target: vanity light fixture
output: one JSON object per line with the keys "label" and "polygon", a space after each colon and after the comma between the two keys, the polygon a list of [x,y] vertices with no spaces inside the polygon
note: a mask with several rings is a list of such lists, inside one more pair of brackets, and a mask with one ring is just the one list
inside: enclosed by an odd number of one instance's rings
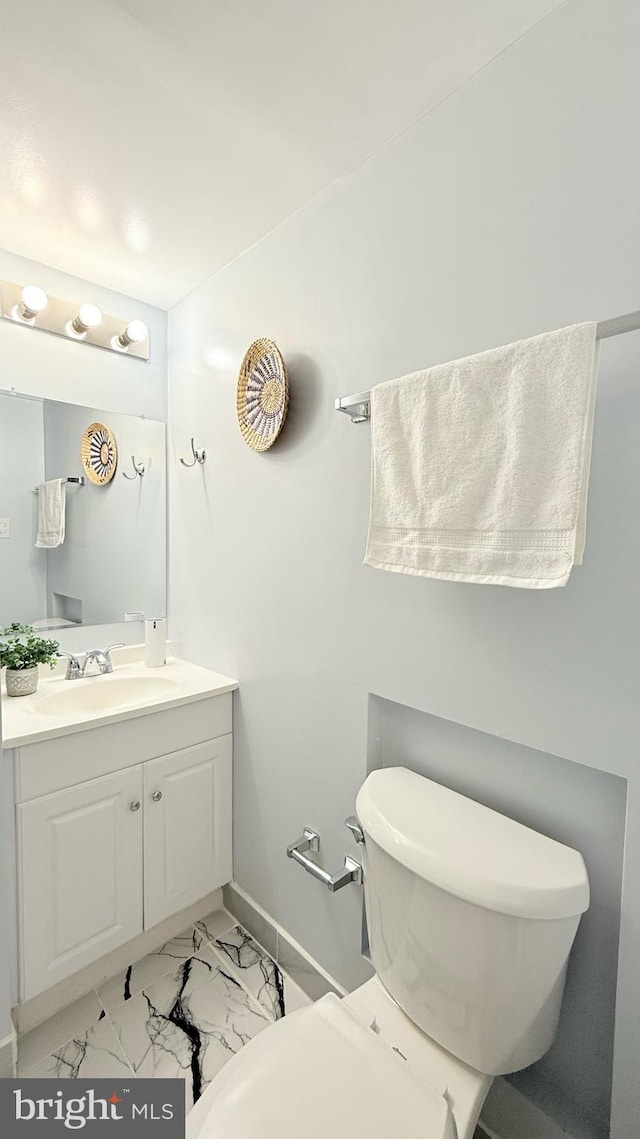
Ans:
{"label": "vanity light fixture", "polygon": [[23,288],[20,302],[13,306],[11,313],[13,319],[30,324],[34,323],[38,315],[48,305],[48,297],[45,291],[40,287],[36,285],[28,285]]}
{"label": "vanity light fixture", "polygon": [[86,303],[81,305],[77,315],[72,321],[68,321],[65,327],[69,336],[76,339],[84,339],[89,331],[97,327],[102,321],[102,313],[97,305],[90,303]]}
{"label": "vanity light fixture", "polygon": [[139,319],[133,319],[118,336],[112,339],[112,346],[118,350],[123,351],[127,351],[132,344],[136,344],[145,340],[148,336],[148,329],[145,323]]}
{"label": "vanity light fixture", "polygon": [[87,301],[83,303],[49,295],[40,286],[32,284],[27,285],[0,279],[0,319],[10,321],[16,326],[27,327],[65,338],[66,342],[73,341],[112,352],[141,361],[149,361],[151,335],[146,324],[140,319],[127,320],[122,314],[115,316],[104,313],[97,304]]}

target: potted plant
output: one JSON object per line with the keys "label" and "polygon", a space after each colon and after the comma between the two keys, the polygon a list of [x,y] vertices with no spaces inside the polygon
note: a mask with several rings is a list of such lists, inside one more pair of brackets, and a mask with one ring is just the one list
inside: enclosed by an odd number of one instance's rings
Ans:
{"label": "potted plant", "polygon": [[48,664],[52,669],[57,662],[58,642],[39,637],[31,626],[15,622],[0,631],[0,668],[6,666],[6,687],[8,696],[20,696],[32,694],[37,690],[39,673],[38,664]]}

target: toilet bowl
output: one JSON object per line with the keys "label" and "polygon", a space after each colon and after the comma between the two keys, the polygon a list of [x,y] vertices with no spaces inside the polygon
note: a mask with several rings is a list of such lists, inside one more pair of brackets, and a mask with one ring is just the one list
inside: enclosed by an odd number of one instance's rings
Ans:
{"label": "toilet bowl", "polygon": [[461,1139],[471,1136],[492,1080],[452,1057],[417,1029],[374,978],[343,1000],[330,993],[313,1005],[283,1018],[245,1045],[214,1080],[187,1118],[187,1139],[300,1139],[301,1134],[317,1139],[351,1137],[359,1131],[369,1139]]}
{"label": "toilet bowl", "polygon": [[557,1028],[569,952],[590,892],[581,854],[463,796],[401,768],[372,772],[358,794],[356,810],[364,835],[365,900],[372,962],[377,976],[341,1000],[333,994],[273,1024],[245,1046],[214,1079],[187,1119],[187,1139],[349,1139],[358,1132],[372,1139],[471,1139],[485,1098],[495,1075],[528,1066],[548,1050]]}

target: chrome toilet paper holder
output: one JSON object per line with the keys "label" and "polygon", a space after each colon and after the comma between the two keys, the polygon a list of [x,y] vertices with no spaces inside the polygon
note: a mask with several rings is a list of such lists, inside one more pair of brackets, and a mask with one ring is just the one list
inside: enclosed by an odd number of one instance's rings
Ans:
{"label": "chrome toilet paper holder", "polygon": [[[287,846],[287,857],[291,858],[316,879],[322,882],[331,892],[335,892],[352,882],[362,885],[363,879],[363,871],[361,863],[349,856],[345,856],[343,868],[334,875],[330,874],[306,856],[306,852],[317,854],[320,849],[320,835],[310,828],[305,827],[302,835],[293,843]],[[356,818],[351,815],[345,822],[359,844],[364,842],[364,836]]]}

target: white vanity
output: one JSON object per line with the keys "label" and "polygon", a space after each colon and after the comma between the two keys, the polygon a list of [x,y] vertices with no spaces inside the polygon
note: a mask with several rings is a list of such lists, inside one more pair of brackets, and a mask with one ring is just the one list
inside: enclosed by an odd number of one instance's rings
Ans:
{"label": "white vanity", "polygon": [[113,652],[113,674],[68,682],[62,664],[49,679],[44,675],[34,696],[3,700],[4,770],[3,774],[4,830],[9,833],[10,887],[15,887],[17,990],[18,1001],[28,1001],[208,895],[232,878],[232,691],[238,686],[232,679],[171,657],[164,669],[145,670],[138,647]]}

